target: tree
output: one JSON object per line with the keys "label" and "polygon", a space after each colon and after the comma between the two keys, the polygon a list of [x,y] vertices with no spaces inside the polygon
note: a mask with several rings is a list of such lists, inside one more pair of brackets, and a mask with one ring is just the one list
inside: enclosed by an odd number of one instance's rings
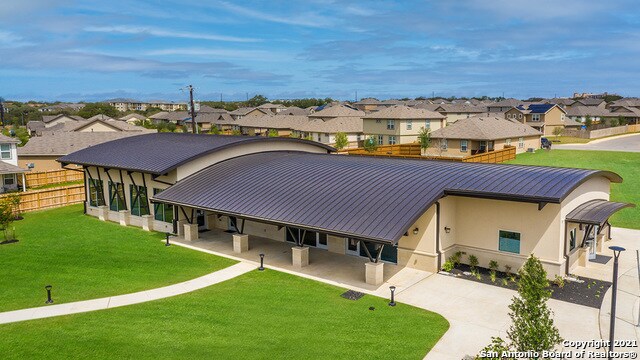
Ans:
{"label": "tree", "polygon": [[268,100],[265,96],[261,95],[256,95],[244,103],[248,107],[255,107],[259,106],[268,102]]}
{"label": "tree", "polygon": [[335,135],[335,148],[339,150],[341,150],[346,147],[347,147],[348,143],[348,138],[346,133],[342,132],[337,132]]}
{"label": "tree", "polygon": [[150,106],[152,107],[147,107],[145,111],[142,112],[144,116],[148,117],[155,114],[164,111],[161,109],[162,108]]}
{"label": "tree", "polygon": [[623,116],[619,116],[618,119],[618,123],[621,127],[622,126],[627,124],[627,119],[624,117]]}
{"label": "tree", "polygon": [[430,133],[430,129],[423,127],[422,127],[418,135],[418,139],[420,144],[420,148],[424,151],[430,147],[431,141]]}
{"label": "tree", "polygon": [[99,114],[102,114],[114,118],[118,117],[118,112],[116,108],[106,103],[88,103],[83,108],[78,111],[78,115],[85,118],[89,118]]}
{"label": "tree", "polygon": [[558,330],[554,325],[552,318],[553,314],[546,304],[551,295],[546,273],[539,259],[531,254],[519,272],[518,295],[513,297],[512,303],[509,307],[512,324],[507,332],[508,343],[500,338],[492,338],[492,343],[483,349],[476,359],[492,359],[496,357],[482,357],[482,354],[491,351],[535,351],[539,353],[552,350],[556,345],[562,342]]}
{"label": "tree", "polygon": [[553,135],[555,135],[557,139],[557,137],[561,136],[564,131],[564,128],[559,126],[558,126],[553,129]]}
{"label": "tree", "polygon": [[270,137],[278,137],[279,135],[278,131],[275,129],[269,129],[267,136]]}
{"label": "tree", "polygon": [[588,130],[589,129],[590,129],[593,123],[592,118],[590,116],[586,116],[584,123],[584,124]]}
{"label": "tree", "polygon": [[508,308],[512,311],[509,315],[513,323],[507,332],[508,337],[516,351],[534,350],[540,352],[547,350],[551,350],[563,340],[553,322],[553,314],[546,304],[551,295],[546,273],[539,259],[531,254],[519,272],[520,278],[518,284],[518,295],[513,298],[512,303]]}
{"label": "tree", "polygon": [[364,149],[368,152],[375,152],[377,148],[377,142],[374,136],[369,136],[364,142],[364,146],[363,144]]}
{"label": "tree", "polygon": [[220,133],[220,129],[217,126],[213,125],[210,130],[210,134],[217,135],[221,134]]}
{"label": "tree", "polygon": [[611,118],[609,124],[612,127],[616,127],[620,125],[619,122],[618,118]]}
{"label": "tree", "polygon": [[10,240],[7,235],[8,235],[8,230],[12,222],[16,219],[11,203],[5,198],[0,201],[0,226],[2,229],[5,240]]}

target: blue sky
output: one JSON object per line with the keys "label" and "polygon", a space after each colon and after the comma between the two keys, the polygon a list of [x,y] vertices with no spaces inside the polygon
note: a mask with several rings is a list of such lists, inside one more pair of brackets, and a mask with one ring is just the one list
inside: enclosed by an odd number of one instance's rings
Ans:
{"label": "blue sky", "polygon": [[179,88],[193,83],[198,99],[236,100],[259,93],[271,98],[328,97],[347,99],[370,96],[380,98],[430,96],[481,96],[534,97],[571,96],[574,91],[615,92],[628,96],[640,95],[640,12],[634,1],[546,0],[376,1],[236,1],[180,0],[147,1],[21,0],[4,2],[0,15],[0,96],[17,100],[95,101],[115,97],[150,99],[185,100],[187,95]]}

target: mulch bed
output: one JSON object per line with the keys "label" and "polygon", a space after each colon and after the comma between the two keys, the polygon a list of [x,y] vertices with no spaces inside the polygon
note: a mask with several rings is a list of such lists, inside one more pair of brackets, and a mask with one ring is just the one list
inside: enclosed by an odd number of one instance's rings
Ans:
{"label": "mulch bed", "polygon": [[[550,289],[552,291],[551,298],[558,300],[595,308],[600,308],[605,293],[611,285],[611,282],[587,278],[582,278],[574,277],[579,281],[570,281],[566,279],[562,288],[551,282]],[[471,274],[471,267],[465,264],[460,264],[450,272],[452,276],[485,284],[509,289],[517,291],[517,276],[515,276],[516,282],[512,281],[511,277],[503,272],[498,271],[496,275],[496,281],[492,282],[490,276],[490,270],[482,267],[476,267],[477,271],[480,275],[480,280]],[[506,283],[502,280],[505,279]]]}

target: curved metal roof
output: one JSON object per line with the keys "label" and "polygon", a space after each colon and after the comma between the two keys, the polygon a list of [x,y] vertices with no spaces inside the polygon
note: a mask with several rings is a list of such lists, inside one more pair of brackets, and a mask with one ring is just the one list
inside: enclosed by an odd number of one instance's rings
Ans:
{"label": "curved metal roof", "polygon": [[558,203],[581,183],[594,176],[604,176],[615,182],[621,182],[621,178],[614,173],[594,170],[436,161],[316,154],[297,152],[263,152],[230,159],[210,166],[178,182],[154,197],[155,201],[200,208],[248,219],[309,229],[347,237],[352,237],[387,243],[395,243],[435,201],[447,194],[519,201]]}
{"label": "curved metal roof", "polygon": [[605,200],[591,200],[577,207],[566,216],[566,221],[568,221],[587,224],[600,225],[604,224],[609,218],[613,214],[618,211],[628,207],[635,207],[634,204],[616,202],[612,202]]}
{"label": "curved metal roof", "polygon": [[120,139],[92,146],[57,159],[62,163],[113,168],[149,173],[157,175],[164,174],[187,162],[216,151],[231,147],[249,143],[262,142],[292,142],[310,144],[331,151],[336,151],[332,147],[312,141],[291,138],[214,135],[180,133],[153,133]]}

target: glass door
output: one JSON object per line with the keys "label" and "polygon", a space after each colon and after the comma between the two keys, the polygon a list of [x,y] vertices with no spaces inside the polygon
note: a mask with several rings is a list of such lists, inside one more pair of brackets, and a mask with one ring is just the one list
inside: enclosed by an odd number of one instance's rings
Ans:
{"label": "glass door", "polygon": [[327,234],[321,233],[317,233],[316,247],[324,249],[326,249],[328,248],[327,239]]}
{"label": "glass door", "polygon": [[346,251],[345,249],[346,254],[360,256],[360,243],[359,241],[354,239],[346,238]]}

